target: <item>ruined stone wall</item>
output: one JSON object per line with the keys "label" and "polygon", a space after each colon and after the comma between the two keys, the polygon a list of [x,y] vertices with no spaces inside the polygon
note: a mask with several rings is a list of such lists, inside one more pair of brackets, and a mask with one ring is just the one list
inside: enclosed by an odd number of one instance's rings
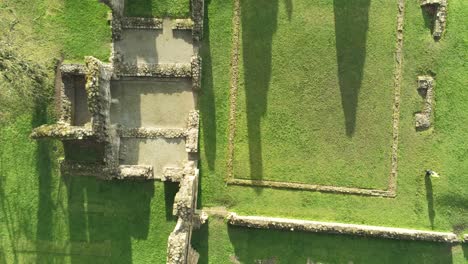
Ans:
{"label": "ruined stone wall", "polygon": [[228,217],[228,223],[232,225],[263,229],[275,229],[293,231],[301,231],[318,233],[339,234],[354,235],[358,236],[382,238],[390,239],[407,240],[424,241],[450,243],[456,243],[460,242],[456,234],[450,233],[426,231],[398,228],[348,224],[311,221],[290,219],[263,217],[257,216],[239,216],[232,212]]}
{"label": "ruined stone wall", "polygon": [[420,112],[415,114],[415,126],[417,130],[423,130],[428,129],[431,125],[431,119],[433,110],[434,92],[435,81],[434,81],[433,77],[429,76],[418,76],[418,90],[419,94],[423,97],[424,103],[423,110]]}
{"label": "ruined stone wall", "polygon": [[446,27],[447,15],[447,0],[423,0],[421,1],[421,5],[424,9],[425,7],[429,12],[433,12],[433,9],[435,9],[434,26],[432,30],[433,37],[437,40],[441,38],[444,32]]}

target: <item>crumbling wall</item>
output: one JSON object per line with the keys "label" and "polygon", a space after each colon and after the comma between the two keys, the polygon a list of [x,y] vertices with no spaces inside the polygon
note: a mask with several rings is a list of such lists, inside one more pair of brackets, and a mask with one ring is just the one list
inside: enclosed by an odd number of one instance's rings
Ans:
{"label": "crumbling wall", "polygon": [[239,216],[232,212],[228,217],[228,223],[232,225],[263,229],[274,229],[294,231],[301,231],[318,233],[339,234],[343,234],[370,237],[404,240],[427,241],[433,242],[454,243],[460,242],[456,234],[450,233],[426,231],[398,228],[348,224],[311,221],[277,218],[254,216]]}
{"label": "crumbling wall", "polygon": [[421,2],[421,6],[429,10],[435,9],[434,27],[432,31],[433,37],[437,40],[441,38],[444,32],[446,27],[447,15],[447,0],[422,0]]}
{"label": "crumbling wall", "polygon": [[167,261],[168,264],[176,264],[197,263],[199,255],[191,246],[190,244],[193,228],[198,228],[200,224],[205,222],[206,218],[197,214],[196,211],[196,206],[198,187],[198,169],[195,169],[191,175],[184,175],[180,183],[180,189],[175,197],[173,209],[173,214],[179,217],[177,224],[174,230],[170,235],[168,240]]}
{"label": "crumbling wall", "polygon": [[424,104],[423,109],[421,112],[415,114],[415,126],[417,130],[424,130],[430,128],[431,124],[431,118],[433,110],[433,106],[434,88],[435,82],[432,76],[418,76],[418,93],[422,96],[424,100]]}
{"label": "crumbling wall", "polygon": [[201,87],[201,82],[202,64],[202,60],[200,56],[196,55],[197,56],[193,56],[191,62],[191,69],[192,85],[192,89],[195,91],[199,91]]}

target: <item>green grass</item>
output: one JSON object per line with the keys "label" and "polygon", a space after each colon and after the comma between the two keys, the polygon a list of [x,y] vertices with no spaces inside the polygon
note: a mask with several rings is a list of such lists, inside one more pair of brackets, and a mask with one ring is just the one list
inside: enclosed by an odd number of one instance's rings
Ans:
{"label": "green grass", "polygon": [[460,246],[452,248],[448,245],[437,243],[417,242],[373,239],[356,237],[318,234],[309,233],[251,229],[227,226],[221,219],[211,218],[208,225],[195,232],[194,236],[195,240],[194,247],[201,255],[199,264],[212,263],[236,263],[232,261],[235,257],[241,263],[255,263],[259,260],[275,259],[279,263],[293,263],[306,264],[308,259],[313,263],[396,263],[424,263],[429,264],[464,263],[464,254],[468,249]]}
{"label": "green grass", "polygon": [[[450,2],[447,31],[441,42],[434,42],[418,3],[414,1],[406,1],[403,78],[402,87],[398,186],[396,199],[389,199],[325,193],[225,185],[227,148],[229,86],[231,38],[232,3],[208,1],[208,17],[205,23],[205,39],[202,49],[203,63],[203,91],[199,103],[201,114],[201,206],[225,206],[229,210],[242,214],[271,216],[352,223],[446,231],[467,232],[468,207],[466,191],[468,187],[467,168],[467,156],[468,107],[465,89],[467,77],[466,72],[467,46],[466,33],[467,2],[460,0]],[[416,76],[430,71],[436,72],[436,100],[434,129],[426,132],[416,132],[414,128],[414,113],[421,110],[422,100],[416,90]],[[291,103],[277,105],[268,103],[260,128],[273,116],[282,114],[272,110],[280,107],[295,109],[296,97],[289,92],[297,87],[285,84],[274,98],[280,102],[285,103],[279,93],[290,99]],[[432,168],[441,174],[441,178],[426,183],[423,176],[425,168]],[[317,5],[300,8],[303,1],[295,0],[291,17],[293,21],[296,13],[303,14],[303,9],[314,10]],[[295,63],[290,58],[296,52],[276,53],[271,62],[283,59],[284,63]],[[284,10],[284,2],[279,2],[279,13],[286,21],[278,21],[278,28],[272,39],[279,38],[280,24],[289,22]],[[314,58],[330,57],[329,54],[314,53],[307,57],[313,62]],[[344,127],[328,132],[341,134],[343,140],[347,140]],[[271,164],[266,158],[273,154],[263,149],[263,164]],[[284,160],[290,160],[294,153],[286,150],[283,154]],[[380,36],[390,40],[389,45],[395,45],[393,31],[391,36]],[[331,36],[329,47],[318,51],[330,51],[335,45]],[[271,82],[280,81],[272,71]],[[238,122],[244,132],[248,123]],[[391,15],[396,17],[396,0]],[[268,97],[276,92],[270,86]],[[336,94],[338,86],[329,86]],[[342,109],[337,109],[336,116],[342,115]],[[272,143],[262,138],[261,144]],[[371,88],[361,88],[361,96],[366,90]],[[355,134],[360,128],[358,119]],[[380,101],[391,106],[391,101]],[[294,84],[295,80],[292,76],[289,83]],[[367,42],[374,38],[368,34]],[[381,79],[391,84],[391,79]],[[311,124],[303,121],[305,128]],[[269,170],[268,166],[263,165],[263,170]],[[283,177],[299,177],[294,174]],[[386,49],[390,54],[395,49]],[[325,64],[318,67],[333,67]],[[283,143],[277,140],[278,148]],[[385,152],[389,145],[382,146]],[[338,108],[341,108],[338,94]],[[382,19],[387,19],[387,15],[382,15]],[[391,116],[385,122],[391,122]],[[285,122],[277,124],[279,128]],[[241,95],[239,100],[246,100]],[[301,66],[304,71],[309,70]],[[388,74],[388,70],[381,73]]]}
{"label": "green grass", "polygon": [[396,18],[397,12],[394,1],[381,0],[377,1],[364,0],[354,1],[339,0],[333,1],[318,1],[311,7],[309,1],[293,1],[290,8],[284,1],[262,1],[241,1],[241,39],[242,73],[238,99],[237,133],[235,142],[234,177],[241,178],[353,187],[387,189],[391,162],[393,83]]}
{"label": "green grass", "polygon": [[126,16],[135,17],[173,17],[175,18],[190,17],[190,0],[125,0],[125,8],[124,12]]}
{"label": "green grass", "polygon": [[[0,263],[165,263],[166,257],[167,239],[177,220],[172,215],[172,207],[177,185],[154,182],[122,182],[100,181],[92,177],[66,176],[59,175],[58,159],[65,155],[61,142],[45,140],[35,141],[28,137],[34,127],[55,121],[52,100],[39,102],[29,101],[30,107],[14,111],[11,118],[0,126]],[[9,41],[12,47],[23,59],[36,62],[47,71],[48,77],[42,90],[49,92],[45,98],[53,98],[54,61],[62,56],[69,62],[83,62],[83,56],[90,55],[106,61],[110,54],[110,30],[106,21],[107,7],[93,0],[80,1],[74,0],[61,1],[57,0],[13,1],[8,0],[0,2],[0,39]],[[88,149],[79,149],[68,155],[72,158],[91,158]],[[10,25],[16,18],[18,22],[10,32]]]}

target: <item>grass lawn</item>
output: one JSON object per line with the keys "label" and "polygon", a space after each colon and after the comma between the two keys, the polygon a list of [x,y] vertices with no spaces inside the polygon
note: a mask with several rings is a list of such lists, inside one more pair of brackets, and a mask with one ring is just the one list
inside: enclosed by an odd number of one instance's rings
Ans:
{"label": "grass lawn", "polygon": [[[32,107],[13,113],[14,118],[0,124],[0,263],[164,263],[166,259],[167,239],[177,220],[172,215],[173,198],[178,188],[177,184],[165,184],[158,182],[119,182],[97,181],[94,177],[60,176],[57,159],[65,155],[61,142],[44,140],[36,141],[28,138],[32,129],[42,124],[54,122],[53,105],[51,100],[38,103],[30,102]],[[83,62],[84,56],[91,55],[106,61],[110,54],[110,30],[106,20],[108,8],[94,0],[39,0],[29,1],[5,0],[0,3],[0,39],[9,41],[16,53],[23,58],[37,63],[47,71],[48,77],[44,90],[52,93],[48,96],[53,98],[54,62],[62,56],[68,62]],[[79,150],[73,157],[85,155],[86,150]]]}
{"label": "grass lawn", "polygon": [[[466,1],[455,0],[450,2],[446,34],[439,43],[434,41],[418,1],[406,1],[403,76],[401,94],[401,108],[399,154],[399,169],[397,195],[396,199],[367,197],[325,193],[225,185],[229,106],[232,2],[207,1],[208,14],[205,23],[205,37],[202,49],[203,65],[203,90],[199,102],[201,114],[201,196],[200,207],[223,206],[240,214],[259,215],[387,226],[404,227],[433,230],[463,232],[468,232],[468,185],[467,170],[468,106],[466,88],[466,64],[468,48],[465,23],[468,10]],[[296,153],[286,150],[279,136],[292,140],[291,135],[283,135],[279,129],[291,123],[277,122],[289,118],[294,125],[288,131],[295,134],[295,127],[300,131],[315,124],[307,122],[289,114],[296,113],[301,117],[316,113],[300,113],[300,108],[308,109],[291,90],[308,98],[304,88],[295,86],[305,80],[308,87],[314,87],[316,80],[298,72],[299,79],[291,75],[286,82],[275,75],[285,68],[294,69],[295,60],[289,59],[298,53],[311,60],[309,64],[317,71],[330,67],[335,70],[328,74],[314,78],[320,81],[327,77],[334,77],[334,86],[316,86],[321,91],[335,94],[336,104],[317,105],[319,112],[321,107],[335,108],[334,114],[339,121],[330,121],[342,128],[323,132],[322,139],[328,138],[326,133],[340,133],[338,144],[357,139],[361,129],[381,124],[391,125],[391,117],[387,115],[384,122],[371,123],[376,116],[360,109],[368,94],[375,105],[378,93],[385,95],[381,87],[391,88],[391,77],[378,79],[383,85],[376,86],[374,91],[365,83],[372,83],[373,76],[366,75],[366,64],[379,65],[383,62],[390,71],[375,72],[375,77],[392,73],[393,64],[387,62],[394,51],[395,39],[393,30],[389,36],[379,33],[379,38],[388,38],[390,47],[381,51],[369,44],[381,43],[371,34],[367,34],[366,47],[375,54],[388,54],[381,59],[367,56],[359,95],[355,130],[353,138],[347,137],[336,70],[338,66],[335,54],[329,55],[336,48],[335,37],[330,35],[328,46],[317,50],[311,57],[302,47],[280,53],[283,47],[275,45],[275,40],[283,40],[283,46],[292,47],[278,34],[301,15],[333,1],[320,1],[315,5],[303,6],[304,1],[292,1],[291,21],[284,1],[279,1],[276,33],[272,34],[272,75],[262,83],[269,87],[267,101],[261,99],[255,90],[250,91],[264,105],[255,106],[256,101],[251,103],[260,123],[261,140],[253,144],[263,144],[263,172],[270,171],[268,157],[277,153],[274,149],[264,149],[270,144],[275,143],[278,149],[283,150],[281,162],[289,161],[299,153],[306,163],[311,160],[302,152]],[[414,128],[414,113],[422,109],[422,100],[416,89],[416,79],[419,74],[436,73],[436,100],[434,129],[417,133]],[[237,150],[244,148],[243,166],[249,167],[248,151],[249,146],[247,114],[245,108],[239,107],[238,122],[239,132],[236,145],[243,139],[243,147],[237,146]],[[390,23],[394,28],[397,11],[396,1],[384,1],[379,7],[384,8],[391,2],[388,14],[381,14],[383,22],[393,17]],[[422,171],[430,167],[442,175],[440,179],[425,181]],[[388,101],[382,100],[376,107],[387,113],[392,113],[384,105],[391,107],[391,95],[389,91]],[[243,86],[238,90],[245,95],[239,97],[240,101],[246,100],[247,78],[244,65]],[[248,58],[258,64],[258,70],[251,67],[254,72],[264,70],[256,58],[263,58],[259,48],[255,58]],[[299,33],[311,33],[305,28],[301,31],[286,32],[290,38],[300,39]],[[381,140],[382,146],[371,146],[387,153],[390,144]],[[372,25],[378,12],[369,17],[369,31],[376,32]],[[319,58],[329,58],[332,64],[314,62]],[[291,173],[284,176],[270,175],[295,179],[302,176]],[[276,111],[282,107],[289,115],[281,120],[282,112]],[[330,6],[323,16],[333,16],[333,10]],[[300,63],[296,66],[307,72],[309,66]],[[387,133],[381,130],[369,129],[368,133]],[[250,46],[264,45],[261,41],[252,41]],[[310,36],[317,41],[325,41],[318,37]],[[369,119],[362,119],[359,115],[367,115]],[[278,125],[278,129],[271,133],[274,125]],[[270,141],[265,140],[265,134],[270,135]],[[293,141],[292,146],[304,146]],[[265,13],[274,12],[265,7]],[[380,138],[378,134],[368,140]],[[320,141],[319,151],[325,143]],[[262,32],[258,30],[257,35],[263,37]],[[281,82],[285,86],[273,86]],[[369,10],[375,10],[372,3]],[[331,25],[330,32],[336,30]],[[259,135],[251,134],[254,139]]]}
{"label": "grass lawn", "polygon": [[[296,263],[300,264],[313,263],[386,263],[390,264],[397,263],[424,263],[429,264],[464,263],[464,252],[468,252],[468,248],[459,246],[452,248],[447,245],[436,243],[371,239],[357,237],[329,235],[295,232],[288,232],[273,230],[264,230],[230,227],[222,220],[211,218],[208,225],[195,233],[194,247],[201,255],[199,264],[214,263],[256,263],[260,260],[264,261],[274,259],[279,263]],[[240,262],[233,262],[234,258]]]}
{"label": "grass lawn", "polygon": [[190,0],[125,0],[125,8],[124,12],[126,16],[135,17],[173,17],[175,18],[190,17]]}
{"label": "grass lawn", "polygon": [[365,188],[387,189],[391,162],[392,128],[392,106],[394,95],[393,71],[395,67],[396,17],[397,13],[395,1],[381,0],[374,1],[366,0],[353,1],[339,0],[332,1],[324,0],[310,5],[309,1],[278,1],[261,0],[257,1],[241,1],[241,57],[242,73],[238,95],[237,124],[234,158],[234,178],[241,178]]}

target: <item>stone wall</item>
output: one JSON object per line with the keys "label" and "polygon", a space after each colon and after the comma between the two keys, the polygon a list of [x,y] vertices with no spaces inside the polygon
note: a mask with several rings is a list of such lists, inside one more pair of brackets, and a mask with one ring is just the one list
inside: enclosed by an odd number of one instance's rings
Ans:
{"label": "stone wall", "polygon": [[162,29],[163,19],[159,18],[134,17],[125,17],[121,19],[121,28],[128,29]]}
{"label": "stone wall", "polygon": [[192,65],[189,63],[160,64],[151,64],[137,65],[125,63],[120,63],[122,60],[120,54],[114,52],[113,60],[115,67],[115,74],[119,76],[138,76],[147,77],[170,78],[184,78],[192,76]]}
{"label": "stone wall", "polygon": [[192,88],[195,92],[196,91],[200,90],[201,86],[201,81],[202,65],[202,61],[201,57],[197,55],[198,56],[193,56],[191,62],[191,70],[192,84]]}
{"label": "stone wall", "polygon": [[190,244],[193,228],[198,227],[200,222],[204,223],[206,219],[202,219],[196,212],[198,185],[198,169],[188,171],[194,174],[184,175],[180,183],[180,188],[174,199],[173,214],[178,217],[178,221],[174,230],[170,235],[168,239],[167,262],[169,264],[176,264],[197,263],[199,255],[191,246]]}
{"label": "stone wall", "polygon": [[447,15],[447,0],[423,0],[421,1],[421,5],[424,9],[425,8],[431,12],[435,9],[434,27],[432,31],[433,37],[437,40],[441,38],[444,32],[446,27]]}
{"label": "stone wall", "polygon": [[424,103],[423,110],[420,112],[415,114],[415,126],[417,130],[424,130],[430,128],[431,124],[431,119],[433,110],[434,92],[435,81],[434,81],[433,77],[429,76],[418,76],[418,90],[419,94],[423,97]]}
{"label": "stone wall", "polygon": [[348,224],[311,221],[290,219],[263,217],[257,216],[240,216],[235,213],[231,213],[228,217],[228,223],[232,225],[263,229],[274,229],[292,231],[301,231],[318,233],[339,234],[390,239],[424,241],[450,243],[458,243],[460,241],[456,234],[450,233],[426,231],[398,228]]}

